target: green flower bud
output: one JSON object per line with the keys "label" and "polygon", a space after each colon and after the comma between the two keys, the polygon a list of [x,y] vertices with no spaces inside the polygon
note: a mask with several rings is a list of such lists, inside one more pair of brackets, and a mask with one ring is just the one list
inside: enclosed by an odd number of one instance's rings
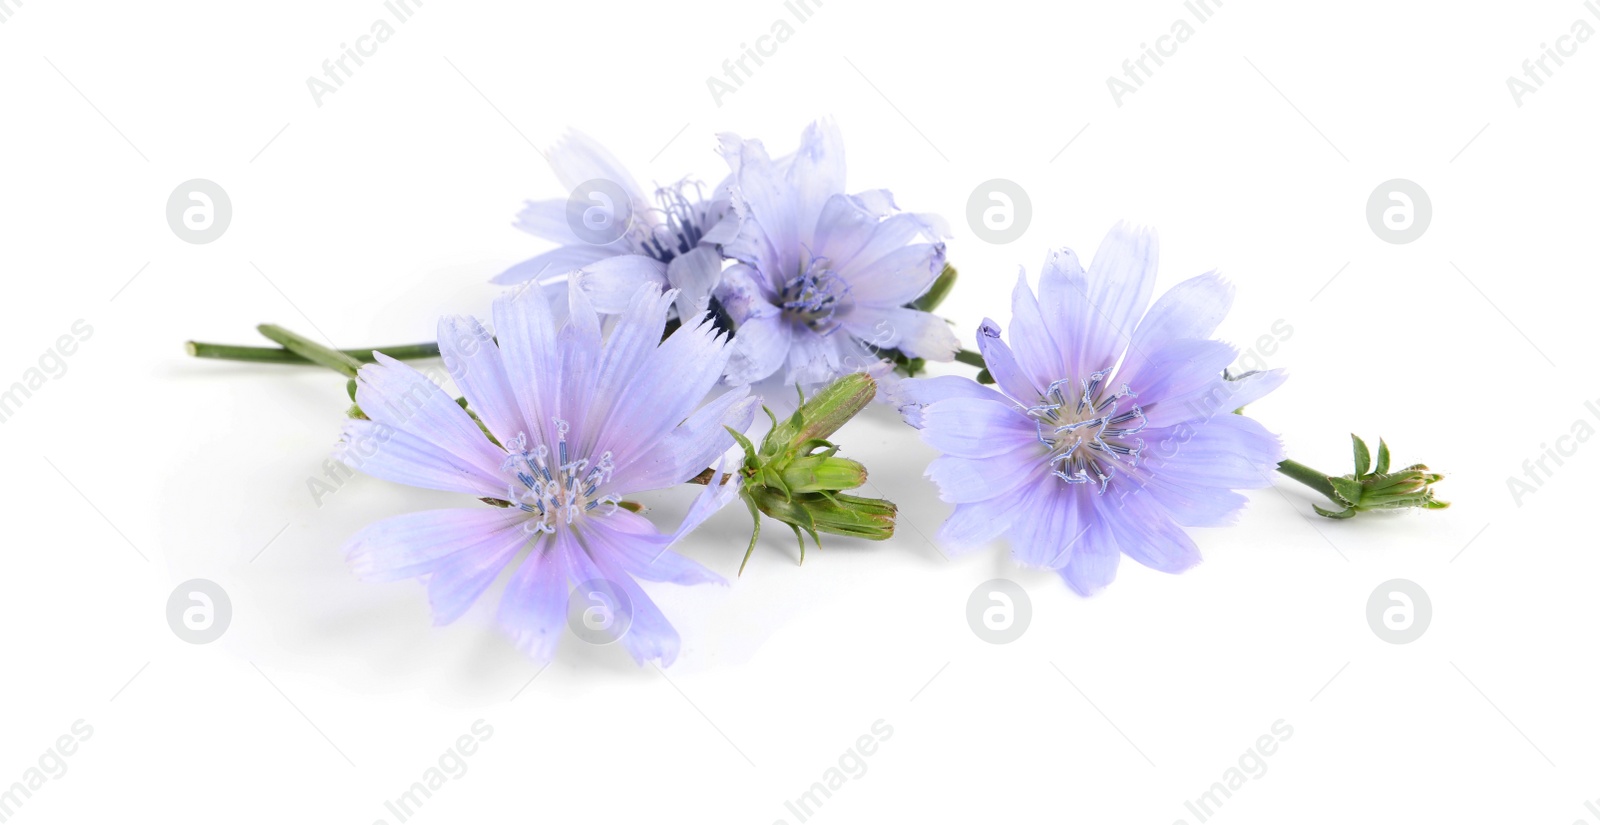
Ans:
{"label": "green flower bud", "polygon": [[815,520],[818,530],[835,534],[881,541],[893,536],[898,506],[886,500],[867,498],[845,494],[839,494],[832,496],[820,496],[824,501],[815,503],[808,510]]}
{"label": "green flower bud", "polygon": [[781,424],[774,419],[774,425],[763,442],[761,452],[763,456],[775,455],[785,450],[800,450],[809,442],[817,442],[830,436],[863,409],[876,395],[876,381],[866,373],[854,373],[838,379],[818,392],[809,401],[801,394],[801,404],[794,414]]}
{"label": "green flower bud", "polygon": [[[817,533],[823,532],[872,540],[883,540],[892,537],[897,508],[892,502],[843,494],[826,495],[820,494],[797,495],[787,498],[765,489],[754,493],[757,509],[771,517],[789,524],[799,535],[802,530],[816,539]],[[805,547],[801,540],[802,562]]]}
{"label": "green flower bud", "polygon": [[[1411,508],[1445,509],[1449,503],[1435,499],[1434,485],[1445,477],[1420,463],[1390,473],[1390,453],[1386,443],[1381,439],[1375,464],[1364,441],[1352,434],[1355,473],[1343,476],[1322,476],[1320,486],[1304,479],[1298,479],[1320,490],[1341,507],[1338,511],[1312,506],[1319,515],[1336,519],[1349,519],[1362,512]],[[1310,470],[1296,463],[1292,469]],[[1295,473],[1285,470],[1291,476],[1299,478]]]}
{"label": "green flower bud", "polygon": [[836,456],[840,448],[827,438],[863,409],[876,394],[876,382],[868,375],[860,373],[841,377],[806,400],[802,392],[800,405],[794,414],[781,423],[767,410],[774,423],[758,449],[743,433],[729,429],[746,456],[740,470],[740,490],[755,523],[752,538],[741,567],[741,573],[756,545],[762,513],[791,526],[800,542],[802,563],[805,552],[804,534],[809,534],[820,548],[820,532],[882,541],[892,536],[896,507],[890,502],[847,495],[842,491],[856,489],[867,482],[867,470],[860,462]]}
{"label": "green flower bud", "polygon": [[833,457],[836,448],[812,455],[799,457],[789,462],[782,470],[782,486],[794,495],[822,492],[833,492],[861,487],[866,481],[867,471],[863,465],[855,460]]}

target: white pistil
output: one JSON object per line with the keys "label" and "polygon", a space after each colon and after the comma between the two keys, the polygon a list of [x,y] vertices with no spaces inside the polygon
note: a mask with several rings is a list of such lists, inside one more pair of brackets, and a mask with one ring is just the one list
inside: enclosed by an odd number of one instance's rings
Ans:
{"label": "white pistil", "polygon": [[1072,379],[1062,379],[1051,383],[1038,405],[1025,409],[1026,414],[1036,422],[1038,440],[1050,449],[1047,462],[1056,476],[1071,484],[1099,483],[1099,493],[1103,494],[1119,466],[1136,467],[1145,442],[1135,436],[1147,426],[1147,419],[1137,403],[1127,412],[1118,413],[1120,400],[1137,396],[1126,383],[1115,393],[1105,393],[1103,385],[1111,369],[1096,371],[1080,383],[1081,391],[1071,404],[1062,389]]}
{"label": "white pistil", "polygon": [[592,465],[588,458],[570,460],[567,437],[571,427],[564,419],[554,419],[558,439],[554,451],[540,443],[529,449],[527,433],[519,433],[507,443],[507,454],[501,469],[514,477],[508,486],[507,501],[531,516],[522,527],[527,533],[535,535],[555,532],[557,524],[572,525],[580,515],[599,509],[599,515],[608,516],[616,512],[621,499],[615,495],[596,496],[599,488],[610,480],[615,468],[612,453],[606,451]]}

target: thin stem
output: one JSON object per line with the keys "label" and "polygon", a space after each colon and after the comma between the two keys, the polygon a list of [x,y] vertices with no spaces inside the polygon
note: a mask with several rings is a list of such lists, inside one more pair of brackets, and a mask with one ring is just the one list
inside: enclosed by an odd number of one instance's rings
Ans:
{"label": "thin stem", "polygon": [[1332,501],[1340,501],[1328,479],[1327,475],[1305,465],[1290,459],[1285,459],[1276,467],[1279,472],[1317,491]]}
{"label": "thin stem", "polygon": [[[289,350],[278,347],[261,347],[218,344],[190,341],[185,343],[186,350],[192,357],[237,361],[305,366],[317,364]],[[440,353],[437,343],[421,343],[396,346],[338,350],[343,354],[363,363],[374,363],[373,352],[379,352],[399,360],[411,360],[438,357]]]}
{"label": "thin stem", "polygon": [[258,331],[264,336],[298,355],[315,364],[326,367],[352,378],[355,377],[362,363],[353,357],[340,351],[317,343],[303,336],[273,324],[264,324],[257,327]]}

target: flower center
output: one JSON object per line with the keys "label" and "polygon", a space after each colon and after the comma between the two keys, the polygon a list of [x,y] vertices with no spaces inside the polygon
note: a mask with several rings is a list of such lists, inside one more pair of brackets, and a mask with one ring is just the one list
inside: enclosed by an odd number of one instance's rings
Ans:
{"label": "flower center", "polygon": [[802,273],[786,283],[780,296],[780,305],[786,318],[793,322],[803,324],[819,334],[827,335],[841,324],[835,316],[841,305],[850,294],[850,285],[828,268],[829,258],[813,258]]}
{"label": "flower center", "polygon": [[[689,252],[698,245],[712,222],[709,203],[704,200],[703,191],[698,182],[686,180],[672,186],[658,188],[656,192],[657,207],[651,210],[662,215],[662,223],[654,227],[640,242],[642,253],[667,264],[678,256]],[[685,190],[692,187],[698,196],[692,201],[686,196]]]}
{"label": "flower center", "polygon": [[600,508],[599,515],[612,515],[617,509],[621,499],[615,495],[595,496],[599,487],[610,480],[614,467],[612,454],[607,450],[592,465],[588,458],[571,460],[566,439],[570,426],[563,419],[555,419],[559,440],[554,451],[540,443],[529,449],[527,433],[520,433],[507,444],[507,455],[501,469],[515,477],[508,486],[507,501],[532,516],[523,526],[528,533],[554,533],[558,524],[571,525],[581,515]]}
{"label": "flower center", "polygon": [[1082,484],[1097,481],[1102,495],[1120,463],[1132,468],[1136,466],[1145,442],[1135,436],[1145,428],[1147,420],[1137,403],[1127,412],[1117,412],[1121,399],[1137,396],[1126,383],[1116,392],[1108,392],[1104,382],[1111,369],[1091,373],[1088,380],[1080,381],[1081,393],[1069,399],[1063,389],[1072,379],[1062,379],[1052,383],[1038,405],[1027,409],[1026,414],[1036,422],[1039,441],[1049,448],[1048,462],[1053,474],[1070,484]]}

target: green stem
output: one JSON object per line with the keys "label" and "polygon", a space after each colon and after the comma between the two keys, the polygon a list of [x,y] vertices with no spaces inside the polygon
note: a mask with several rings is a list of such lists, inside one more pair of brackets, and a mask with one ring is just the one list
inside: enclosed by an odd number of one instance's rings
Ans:
{"label": "green stem", "polygon": [[[186,351],[193,357],[225,360],[305,366],[317,364],[285,348],[229,345],[190,341],[185,343]],[[339,350],[343,354],[363,363],[375,362],[373,352],[379,352],[399,360],[409,360],[438,357],[440,353],[437,343],[422,343],[385,347]]]}
{"label": "green stem", "polygon": [[264,324],[257,327],[258,331],[264,336],[310,362],[333,370],[352,378],[355,377],[362,364],[359,360],[345,353],[317,343],[305,337],[273,324]]}
{"label": "green stem", "polygon": [[955,355],[955,361],[982,369],[987,367],[980,353],[973,351],[963,349],[958,351]]}
{"label": "green stem", "polygon": [[1327,475],[1305,465],[1290,459],[1285,459],[1278,465],[1277,470],[1290,478],[1303,484],[1320,493],[1330,500],[1336,502],[1340,501],[1328,479]]}

